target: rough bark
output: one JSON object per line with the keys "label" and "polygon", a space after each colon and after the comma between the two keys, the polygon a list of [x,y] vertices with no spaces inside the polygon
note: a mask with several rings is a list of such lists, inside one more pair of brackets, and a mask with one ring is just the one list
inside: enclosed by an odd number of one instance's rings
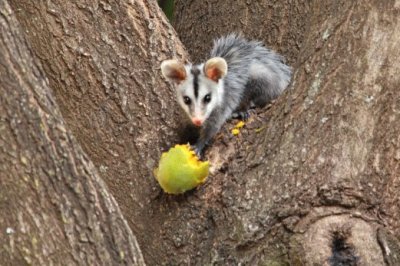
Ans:
{"label": "rough bark", "polygon": [[[184,0],[175,0],[175,11],[174,26],[180,38],[190,54],[193,60],[198,62],[203,60],[208,57],[213,39],[225,34],[233,32],[240,32],[244,33],[246,37],[263,41],[271,48],[278,51],[287,56],[289,63],[294,64],[300,52],[303,48],[303,39],[309,29],[313,16],[313,1],[303,0],[287,0],[231,1],[206,0],[202,1]],[[327,3],[321,4],[321,8],[328,5]]]}
{"label": "rough bark", "polygon": [[[273,1],[246,2],[247,20],[246,35],[260,39],[285,54],[296,69],[291,89],[270,108],[253,116],[239,137],[230,137],[228,123],[206,155],[213,166],[212,173],[205,185],[182,196],[174,197],[162,194],[151,175],[161,151],[175,143],[180,110],[174,103],[172,90],[161,80],[158,67],[160,60],[174,56],[182,57],[184,53],[172,30],[156,6],[155,1],[91,2],[76,1],[72,3],[50,1],[44,2],[12,1],[13,7],[32,45],[34,54],[40,58],[67,123],[111,189],[140,244],[146,261],[149,265],[164,264],[281,264],[301,265],[326,264],[340,254],[363,265],[380,265],[386,262],[397,263],[399,228],[399,160],[400,138],[398,77],[400,48],[396,41],[399,37],[399,4],[393,1],[380,2],[328,1]],[[177,9],[186,20],[177,20],[177,26],[187,22],[193,26],[179,31],[196,59],[203,58],[219,28],[231,31],[242,28],[232,16],[222,12],[243,2],[213,1],[186,1],[189,9]],[[202,19],[202,9],[190,9],[199,3],[213,15],[213,19]],[[252,20],[265,13],[272,17],[260,27]],[[274,32],[267,25],[276,25]],[[201,44],[195,47],[188,42]]]}
{"label": "rough bark", "polygon": [[[256,3],[245,1],[228,2],[210,1],[177,1],[176,27],[185,44],[199,56],[204,50],[193,44],[205,43],[208,36],[216,36],[240,27],[246,35],[258,37],[285,53],[296,68],[290,90],[277,101],[269,112],[260,115],[248,123],[248,128],[239,139],[224,172],[213,176],[211,186],[220,193],[217,205],[213,204],[212,220],[214,256],[209,258],[248,263],[287,263],[291,265],[326,265],[336,259],[345,258],[358,265],[399,265],[400,209],[399,195],[400,169],[400,111],[399,70],[400,5],[398,1],[310,1],[260,1]],[[265,21],[271,27],[260,27],[260,21]],[[242,24],[242,18],[247,18],[247,23]],[[253,128],[262,130],[257,134]]]}
{"label": "rough bark", "polygon": [[41,61],[67,124],[95,165],[117,201],[139,242],[147,262],[151,265],[158,263],[165,255],[160,243],[159,235],[163,221],[157,218],[159,210],[164,205],[160,202],[153,203],[160,191],[151,170],[156,167],[161,152],[177,142],[177,132],[179,117],[179,111],[175,106],[174,92],[161,77],[159,68],[161,60],[172,57],[184,57],[185,53],[167,20],[159,9],[156,1],[23,1],[11,2],[11,4],[32,45],[33,52]]}
{"label": "rough bark", "polygon": [[104,183],[100,178],[95,168],[67,129],[52,95],[45,75],[38,61],[34,58],[30,49],[22,35],[15,15],[6,1],[0,1],[0,194],[0,265],[113,265],[118,264],[143,265],[144,261],[136,240],[114,199],[109,193]]}

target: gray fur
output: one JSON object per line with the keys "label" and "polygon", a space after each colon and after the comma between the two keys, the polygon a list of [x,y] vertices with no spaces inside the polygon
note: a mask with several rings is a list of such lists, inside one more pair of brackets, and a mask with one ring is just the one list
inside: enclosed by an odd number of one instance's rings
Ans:
{"label": "gray fur", "polygon": [[221,57],[225,59],[228,65],[228,72],[224,79],[223,103],[215,108],[203,126],[200,137],[195,146],[198,153],[200,153],[204,147],[218,132],[227,119],[231,117],[234,112],[239,111],[247,111],[251,103],[255,104],[258,107],[263,107],[272,100],[279,96],[288,85],[291,77],[291,68],[284,63],[284,58],[276,53],[264,47],[261,42],[253,41],[249,41],[236,34],[231,34],[214,41],[214,47],[211,52],[211,57]]}
{"label": "gray fur", "polygon": [[[291,68],[284,63],[284,58],[276,53],[264,47],[261,42],[255,41],[249,41],[237,34],[231,34],[214,41],[214,49],[211,52],[211,57],[221,57],[225,59],[228,65],[228,73],[224,80],[224,99],[228,106],[234,111],[243,100],[249,100],[254,102],[258,107],[262,107],[266,104],[280,95],[287,86],[290,81],[291,75]],[[264,71],[254,71],[262,67]]]}
{"label": "gray fur", "polygon": [[[199,82],[198,87],[194,88],[192,82],[183,82],[178,89],[178,100],[187,94],[192,96],[194,91],[197,99],[198,89],[207,91],[219,101],[213,101],[207,105],[201,104],[200,101],[196,102],[196,99],[191,99],[195,105],[203,110],[211,111],[204,122],[201,129],[200,136],[195,146],[197,154],[200,154],[205,146],[218,132],[227,119],[228,119],[236,112],[246,112],[252,104],[258,107],[262,107],[272,100],[279,96],[288,85],[291,77],[291,68],[284,63],[284,58],[276,53],[264,47],[261,42],[255,41],[249,41],[237,34],[231,34],[214,41],[214,46],[211,52],[211,58],[218,57],[222,57],[226,62],[228,66],[227,74],[218,82],[213,82],[205,76],[204,64],[193,66],[201,70],[196,76],[195,82]],[[193,106],[188,106],[182,105],[182,100],[179,100],[182,106],[191,118],[193,117]],[[186,80],[190,80],[194,78],[190,70],[191,66],[186,66],[186,71],[189,76]]]}

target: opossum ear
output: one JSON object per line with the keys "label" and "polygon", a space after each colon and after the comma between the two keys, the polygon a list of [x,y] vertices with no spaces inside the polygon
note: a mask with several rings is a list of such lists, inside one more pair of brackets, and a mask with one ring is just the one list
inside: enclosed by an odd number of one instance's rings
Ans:
{"label": "opossum ear", "polygon": [[169,80],[173,82],[178,84],[184,80],[185,80],[187,76],[186,71],[184,65],[180,62],[176,60],[166,60],[161,63],[161,70],[164,77]]}
{"label": "opossum ear", "polygon": [[223,78],[226,74],[228,69],[226,61],[223,58],[219,57],[215,57],[210,59],[205,63],[204,68],[204,72],[207,77],[212,80],[216,82],[218,82],[219,79]]}

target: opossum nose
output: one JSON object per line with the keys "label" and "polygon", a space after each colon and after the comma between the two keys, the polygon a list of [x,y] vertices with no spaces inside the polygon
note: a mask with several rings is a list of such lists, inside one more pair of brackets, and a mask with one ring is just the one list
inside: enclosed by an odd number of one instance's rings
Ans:
{"label": "opossum nose", "polygon": [[196,118],[192,118],[192,123],[197,126],[201,126],[203,122],[201,119]]}

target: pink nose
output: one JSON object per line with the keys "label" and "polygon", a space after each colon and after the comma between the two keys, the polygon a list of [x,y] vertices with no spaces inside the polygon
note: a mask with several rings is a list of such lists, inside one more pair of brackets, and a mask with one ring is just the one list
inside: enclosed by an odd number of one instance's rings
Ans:
{"label": "pink nose", "polygon": [[201,119],[196,118],[192,118],[192,123],[197,126],[201,126],[203,122]]}

